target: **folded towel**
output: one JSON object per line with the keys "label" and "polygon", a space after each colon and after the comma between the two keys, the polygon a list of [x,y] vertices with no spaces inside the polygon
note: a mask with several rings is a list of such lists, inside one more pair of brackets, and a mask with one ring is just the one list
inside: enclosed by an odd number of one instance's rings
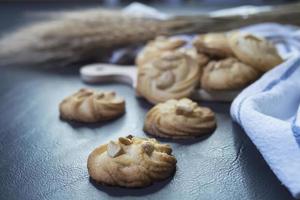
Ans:
{"label": "folded towel", "polygon": [[244,130],[263,156],[270,167],[278,178],[289,190],[295,198],[300,198],[300,31],[296,27],[277,25],[279,24],[263,24],[261,25],[248,27],[243,30],[260,34],[274,41],[282,56],[286,58],[285,62],[265,74],[257,81],[245,89],[233,102],[231,108],[231,116]]}

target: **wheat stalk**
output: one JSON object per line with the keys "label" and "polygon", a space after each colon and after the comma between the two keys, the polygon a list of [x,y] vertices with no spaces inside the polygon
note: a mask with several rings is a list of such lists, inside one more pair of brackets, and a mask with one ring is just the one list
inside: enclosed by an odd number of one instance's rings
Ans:
{"label": "wheat stalk", "polygon": [[110,11],[98,9],[61,13],[51,19],[24,27],[14,32],[3,37],[0,41],[0,55],[1,63],[15,63],[26,62],[32,64],[41,64],[49,66],[55,66],[68,65],[80,62],[94,62],[105,58],[114,50],[121,47],[145,42],[159,35],[171,35],[185,33],[199,33],[211,31],[224,31],[241,27],[242,26],[262,22],[276,22],[286,24],[291,24],[300,25],[300,4],[292,4],[290,5],[273,7],[269,10],[264,10],[258,13],[245,16],[238,15],[224,16],[197,15],[195,16],[179,16],[171,18],[167,20],[160,20],[125,14],[117,11]]}

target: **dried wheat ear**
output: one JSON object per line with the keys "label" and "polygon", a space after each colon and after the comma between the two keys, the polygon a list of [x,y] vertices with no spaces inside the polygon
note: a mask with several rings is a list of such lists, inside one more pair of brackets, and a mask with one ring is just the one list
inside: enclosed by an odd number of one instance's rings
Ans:
{"label": "dried wheat ear", "polygon": [[54,13],[52,18],[26,26],[6,35],[0,39],[0,58],[2,64],[17,63],[27,63],[31,65],[55,67],[70,65],[76,63],[93,62],[105,59],[110,55],[112,51],[123,46],[132,45],[148,41],[159,35],[173,35],[183,33],[197,33],[223,31],[239,28],[246,25],[270,21],[279,23],[299,25],[300,9],[300,3],[271,7],[267,10],[258,8],[256,13],[245,13],[247,17],[240,15],[221,16],[211,15],[179,16],[164,20],[151,19],[140,16],[124,14],[119,11],[112,11],[97,9],[73,11],[73,12]]}

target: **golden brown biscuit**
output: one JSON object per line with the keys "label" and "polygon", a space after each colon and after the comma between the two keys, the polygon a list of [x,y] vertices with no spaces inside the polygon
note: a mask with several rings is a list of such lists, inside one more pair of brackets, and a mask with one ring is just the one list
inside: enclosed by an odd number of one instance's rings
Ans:
{"label": "golden brown biscuit", "polygon": [[182,47],[184,48],[179,48],[178,51],[184,53],[188,55],[197,61],[199,65],[201,68],[206,65],[209,61],[209,57],[204,54],[198,53],[196,49],[197,48],[191,47],[193,48],[186,48]]}
{"label": "golden brown biscuit", "polygon": [[228,58],[223,60],[217,61],[211,61],[204,69],[203,74],[201,80],[201,87],[206,90],[210,91],[211,90],[231,90],[240,89],[246,86],[252,82],[258,79],[260,75],[260,72],[252,67],[241,62],[234,58]]}
{"label": "golden brown biscuit", "polygon": [[178,99],[189,96],[197,85],[199,85],[199,80],[201,71],[198,62],[190,56],[185,53],[177,51],[173,51],[169,52],[165,52],[161,54],[154,59],[144,64],[138,68],[138,72],[137,89],[138,94],[144,97],[150,102],[154,104],[165,101],[169,99]]}
{"label": "golden brown biscuit", "polygon": [[128,136],[119,138],[118,141],[111,141],[107,144],[101,146],[97,148],[89,155],[87,165],[89,174],[91,178],[100,183],[107,185],[127,187],[146,187],[154,182],[163,180],[171,176],[175,170],[176,166],[176,158],[171,154],[173,149],[168,145],[159,143],[154,139],[150,139]]}
{"label": "golden brown biscuit", "polygon": [[199,53],[205,54],[211,57],[222,58],[228,57],[233,55],[233,53],[228,42],[227,35],[226,33],[209,33],[207,34],[199,35],[194,39],[193,44]]}
{"label": "golden brown biscuit", "polygon": [[142,65],[150,60],[151,60],[161,54],[162,52],[174,50],[185,45],[186,42],[184,40],[177,38],[169,38],[161,36],[160,36],[155,39],[155,40],[148,42],[144,48],[137,56],[136,61],[136,65],[138,66]]}
{"label": "golden brown biscuit", "polygon": [[72,120],[82,122],[88,122],[88,123],[101,121],[108,120],[115,118],[121,115],[125,112],[125,103],[124,99],[118,96],[113,92],[96,92],[92,90],[86,89],[80,89],[79,91],[72,95],[66,98],[60,103],[59,108],[61,118],[68,120]]}
{"label": "golden brown biscuit", "polygon": [[155,106],[147,113],[144,125],[144,131],[152,135],[161,137],[178,139],[187,138],[191,138],[204,135],[205,134],[211,133],[215,130],[216,126],[216,120],[213,112],[208,108],[199,106],[194,102],[186,98],[178,100],[169,100],[164,103],[160,103]]}
{"label": "golden brown biscuit", "polygon": [[233,52],[237,58],[246,64],[250,65],[258,70],[263,72],[267,71],[271,69],[282,62],[282,58],[279,55],[275,47],[272,43],[261,37],[256,36],[248,33],[243,33],[237,32],[229,35],[229,43]]}

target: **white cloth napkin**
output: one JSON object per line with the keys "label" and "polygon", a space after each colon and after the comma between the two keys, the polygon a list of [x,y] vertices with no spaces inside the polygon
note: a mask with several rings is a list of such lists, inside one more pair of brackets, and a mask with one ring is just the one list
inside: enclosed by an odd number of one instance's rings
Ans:
{"label": "white cloth napkin", "polygon": [[296,27],[273,24],[262,24],[241,29],[249,32],[253,32],[264,36],[275,42],[282,56],[286,58],[285,62],[266,73],[257,81],[248,87],[239,94],[232,104],[231,109],[231,115],[234,120],[239,123],[263,156],[266,161],[278,178],[289,190],[295,198],[300,198],[300,32]]}

